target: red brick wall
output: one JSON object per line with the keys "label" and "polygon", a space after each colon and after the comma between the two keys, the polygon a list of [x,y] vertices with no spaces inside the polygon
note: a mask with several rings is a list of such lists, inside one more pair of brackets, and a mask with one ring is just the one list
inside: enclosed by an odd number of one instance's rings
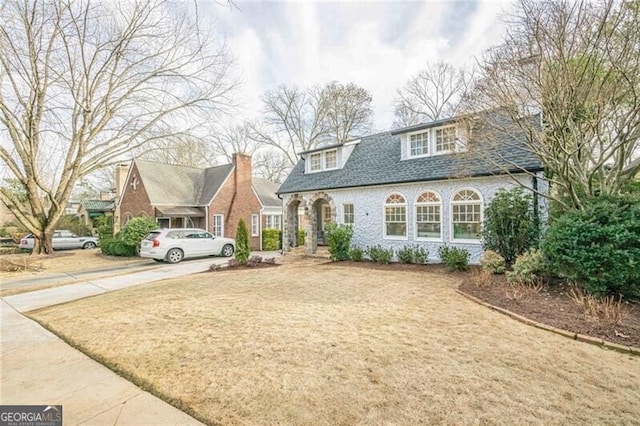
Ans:
{"label": "red brick wall", "polygon": [[240,218],[243,218],[247,226],[250,239],[250,246],[251,250],[260,250],[260,237],[251,237],[251,220],[252,214],[260,214],[261,207],[259,201],[252,188],[252,162],[250,156],[243,154],[234,154],[233,162],[235,166],[233,171],[210,205],[209,212],[209,220],[210,232],[212,230],[213,220],[213,215],[218,214],[224,215],[225,236],[231,238],[235,238],[238,223]]}
{"label": "red brick wall", "polygon": [[[132,217],[146,215],[151,217],[155,217],[155,213],[141,179],[136,165],[134,163],[132,171],[124,185],[122,197],[120,204],[120,216],[119,221],[121,225],[124,225],[127,216]],[[135,191],[132,185],[132,181],[135,179],[137,183]]]}

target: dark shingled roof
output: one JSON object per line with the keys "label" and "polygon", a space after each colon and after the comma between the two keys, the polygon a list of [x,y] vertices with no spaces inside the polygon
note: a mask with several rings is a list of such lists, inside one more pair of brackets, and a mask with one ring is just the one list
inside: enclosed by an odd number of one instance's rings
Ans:
{"label": "dark shingled roof", "polygon": [[304,161],[300,160],[278,190],[278,194],[390,184],[440,180],[455,178],[494,175],[526,170],[531,171],[542,170],[542,165],[537,157],[514,138],[505,134],[501,137],[499,142],[487,144],[483,147],[476,142],[481,148],[464,152],[401,160],[401,138],[398,131],[377,134],[361,138],[342,169],[322,172],[304,173]]}

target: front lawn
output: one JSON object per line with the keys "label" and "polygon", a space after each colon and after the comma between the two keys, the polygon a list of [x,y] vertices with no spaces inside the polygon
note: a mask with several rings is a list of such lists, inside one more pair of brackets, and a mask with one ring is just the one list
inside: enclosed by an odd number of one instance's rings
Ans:
{"label": "front lawn", "polygon": [[454,275],[401,270],[388,267],[357,266],[287,259],[285,265],[275,268],[208,273],[136,287],[34,312],[31,316],[97,359],[194,416],[210,424],[406,424],[429,423],[472,424],[635,423],[640,416],[640,359],[572,340],[522,324],[468,300],[454,292],[461,279]]}

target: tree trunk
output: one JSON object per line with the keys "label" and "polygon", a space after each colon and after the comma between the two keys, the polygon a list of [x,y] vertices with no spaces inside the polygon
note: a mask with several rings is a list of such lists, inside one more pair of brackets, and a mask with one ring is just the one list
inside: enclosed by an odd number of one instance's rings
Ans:
{"label": "tree trunk", "polygon": [[32,251],[32,255],[41,255],[43,254],[48,255],[54,253],[52,239],[53,235],[52,231],[41,231],[34,235],[34,246]]}

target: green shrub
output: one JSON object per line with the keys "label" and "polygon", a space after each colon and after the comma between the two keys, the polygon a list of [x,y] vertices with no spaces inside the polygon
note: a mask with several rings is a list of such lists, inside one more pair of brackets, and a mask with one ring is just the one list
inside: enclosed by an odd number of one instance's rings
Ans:
{"label": "green shrub", "polygon": [[549,228],[541,244],[541,248],[550,265],[552,272],[576,282],[591,294],[599,296],[619,294],[627,298],[640,298],[640,203],[637,198],[626,196],[600,196],[585,201],[582,210],[570,212],[556,219]]}
{"label": "green shrub", "polygon": [[351,239],[353,235],[353,228],[350,226],[339,225],[333,222],[331,222],[326,225],[326,229],[328,240],[328,250],[332,261],[340,261],[349,260],[350,256],[350,249]]}
{"label": "green shrub", "polygon": [[128,245],[137,248],[142,240],[150,231],[159,228],[154,218],[146,216],[141,216],[139,217],[135,217],[131,219],[124,225],[120,234],[119,239]]}
{"label": "green shrub", "polygon": [[102,215],[104,216],[99,216],[94,219],[94,224],[98,232],[98,235],[101,241],[103,239],[113,238],[113,221],[111,216],[106,216]]}
{"label": "green shrub", "polygon": [[282,231],[277,229],[267,228],[262,230],[262,249],[266,251],[273,251],[281,249],[281,241]]}
{"label": "green shrub", "polygon": [[364,254],[364,250],[359,247],[355,246],[350,249],[350,259],[356,262],[361,262],[363,259]]}
{"label": "green shrub", "polygon": [[236,245],[235,258],[241,265],[246,266],[248,262],[250,255],[248,231],[246,224],[242,218],[240,218],[237,228],[235,242],[236,240]]}
{"label": "green shrub", "polygon": [[506,263],[504,258],[499,254],[491,250],[487,250],[483,253],[483,257],[480,263],[483,270],[492,274],[501,274],[505,273],[506,267]]}
{"label": "green shrub", "polygon": [[301,229],[298,229],[297,232],[297,246],[304,246],[305,244],[305,230]]}
{"label": "green shrub", "polygon": [[100,246],[101,252],[105,255],[127,257],[131,257],[136,256],[136,247],[127,244],[123,241],[119,239],[113,238],[106,238],[100,240]]}
{"label": "green shrub", "polygon": [[470,254],[466,249],[459,248],[455,247],[450,247],[445,245],[440,247],[438,251],[439,256],[442,262],[446,265],[448,270],[453,271],[462,271],[468,269],[468,265]]}
{"label": "green shrub", "polygon": [[378,245],[376,246],[372,246],[367,248],[366,253],[369,258],[373,261],[380,264],[389,264],[393,256],[393,249],[384,249],[382,246]]}
{"label": "green shrub", "polygon": [[511,271],[508,271],[506,274],[508,281],[513,284],[533,284],[544,275],[545,275],[546,267],[542,251],[534,249],[526,252],[517,257]]}
{"label": "green shrub", "polygon": [[539,235],[539,228],[537,219],[533,216],[533,205],[531,195],[524,193],[522,188],[515,188],[509,191],[500,189],[484,211],[485,219],[482,232],[483,240],[483,247],[487,250],[492,250],[503,257],[507,265],[512,265],[518,255],[523,253],[530,248],[537,246]]}
{"label": "green shrub", "polygon": [[427,264],[429,251],[417,245],[412,246],[408,245],[398,250],[398,258],[400,262],[404,263],[423,264]]}

